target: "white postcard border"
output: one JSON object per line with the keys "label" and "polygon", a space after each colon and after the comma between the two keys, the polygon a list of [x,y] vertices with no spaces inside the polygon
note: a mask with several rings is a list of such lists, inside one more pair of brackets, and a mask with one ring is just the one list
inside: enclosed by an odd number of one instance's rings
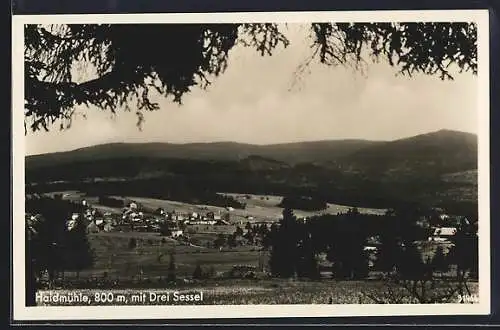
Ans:
{"label": "white postcard border", "polygon": [[[12,16],[12,92],[13,104],[12,129],[13,133],[12,150],[13,177],[12,184],[13,222],[12,233],[13,255],[13,319],[17,321],[38,320],[105,320],[213,318],[316,317],[365,316],[451,315],[484,315],[490,313],[490,234],[489,101],[489,19],[487,10],[427,10],[423,11],[356,11],[334,12],[274,12],[240,13],[138,14],[81,15],[26,15]],[[420,21],[444,22],[457,21],[475,21],[478,26],[478,163],[479,229],[479,304],[381,305],[234,305],[170,306],[117,306],[25,307],[25,272],[24,255],[25,251],[24,216],[24,168],[25,146],[23,117],[24,111],[24,24],[80,24],[103,23],[108,24],[131,23],[231,23],[239,22],[254,23],[270,22],[285,23],[314,22],[326,21],[347,22]]]}

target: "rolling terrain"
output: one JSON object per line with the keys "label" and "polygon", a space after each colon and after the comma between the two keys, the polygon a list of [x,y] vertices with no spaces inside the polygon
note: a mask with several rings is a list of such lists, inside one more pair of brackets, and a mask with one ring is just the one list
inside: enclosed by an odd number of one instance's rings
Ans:
{"label": "rolling terrain", "polygon": [[[199,192],[224,192],[285,195],[296,194],[320,197],[332,203],[365,207],[392,207],[394,203],[413,202],[432,204],[464,202],[477,204],[477,136],[469,133],[445,130],[392,141],[339,140],[267,145],[251,145],[228,142],[218,143],[173,144],[163,143],[129,144],[122,143],[101,145],[64,152],[31,156],[26,157],[26,183],[38,183],[30,188],[36,192],[78,189],[82,191],[93,190],[94,194],[125,195],[177,200],[179,195],[195,195]],[[57,184],[46,183],[63,181]]]}
{"label": "rolling terrain", "polygon": [[252,156],[259,156],[293,164],[297,163],[322,162],[331,161],[360,149],[382,143],[381,142],[362,140],[338,140],[334,141],[320,141],[264,145],[255,145],[230,142],[196,143],[181,144],[161,143],[114,143],[98,145],[65,152],[59,152],[47,154],[28,156],[26,160],[27,167],[33,168],[43,166],[51,166],[79,161],[89,161],[109,159],[120,159],[133,157],[150,158],[166,158],[200,160],[237,161]]}

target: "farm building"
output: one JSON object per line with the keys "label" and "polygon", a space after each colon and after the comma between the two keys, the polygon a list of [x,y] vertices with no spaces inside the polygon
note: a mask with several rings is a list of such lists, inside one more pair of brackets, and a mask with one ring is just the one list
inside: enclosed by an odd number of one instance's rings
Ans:
{"label": "farm building", "polygon": [[375,252],[379,249],[375,246],[364,246],[363,249],[364,251],[371,252]]}
{"label": "farm building", "polygon": [[431,241],[442,242],[447,241],[451,238],[456,234],[457,230],[455,227],[441,227],[439,228],[435,228],[433,234],[428,240]]}
{"label": "farm building", "polygon": [[175,229],[177,230],[172,230],[171,233],[171,237],[175,238],[179,237],[183,235],[183,231],[179,229]]}
{"label": "farm building", "polygon": [[72,219],[71,219],[67,221],[66,224],[67,231],[71,231],[76,225],[76,220]]}
{"label": "farm building", "polygon": [[204,220],[191,221],[190,220],[189,225],[215,225],[216,223],[216,221],[214,220],[208,220],[206,219]]}

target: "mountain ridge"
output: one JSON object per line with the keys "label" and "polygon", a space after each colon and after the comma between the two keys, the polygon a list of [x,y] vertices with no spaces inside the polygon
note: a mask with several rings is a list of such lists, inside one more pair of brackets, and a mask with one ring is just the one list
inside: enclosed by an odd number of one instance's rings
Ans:
{"label": "mountain ridge", "polygon": [[334,162],[340,159],[366,153],[377,154],[376,150],[387,148],[395,148],[416,147],[411,145],[413,140],[425,147],[429,147],[428,139],[434,147],[439,147],[440,143],[456,144],[465,143],[469,147],[477,146],[477,134],[443,129],[438,131],[421,134],[410,137],[388,141],[380,141],[360,139],[347,139],[327,140],[281,143],[262,145],[226,141],[222,142],[172,143],[167,142],[131,143],[120,142],[101,144],[67,151],[25,156],[27,167],[47,166],[78,161],[118,158],[140,157],[155,158],[173,158],[203,160],[220,160],[237,161],[252,156],[258,156],[292,164],[318,162]]}
{"label": "mountain ridge", "polygon": [[418,201],[428,203],[459,201],[477,202],[477,135],[447,129],[393,141],[339,141],[306,142],[258,147],[232,143],[167,145],[159,143],[147,144],[108,144],[60,154],[49,154],[26,159],[26,181],[32,191],[92,190],[101,194],[112,194],[132,188],[148,196],[169,196],[167,191],[229,191],[241,193],[270,194],[284,195],[292,193],[308,196],[316,195],[336,203],[357,203],[387,207],[399,201]]}

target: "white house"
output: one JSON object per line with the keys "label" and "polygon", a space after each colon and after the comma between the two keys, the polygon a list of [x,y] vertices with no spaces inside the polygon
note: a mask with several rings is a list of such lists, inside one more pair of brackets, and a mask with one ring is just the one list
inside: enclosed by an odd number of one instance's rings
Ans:
{"label": "white house", "polygon": [[76,224],[76,220],[72,219],[71,219],[66,222],[66,224],[67,230],[70,231],[74,228],[75,228]]}
{"label": "white house", "polygon": [[433,236],[450,237],[455,235],[457,231],[458,230],[454,227],[441,227],[439,228],[435,228],[433,235]]}
{"label": "white house", "polygon": [[178,229],[176,230],[172,230],[171,233],[171,237],[175,238],[183,235],[183,231]]}
{"label": "white house", "polygon": [[441,242],[445,242],[449,241],[449,239],[455,235],[457,231],[457,229],[453,227],[438,227],[440,228],[435,228],[432,236],[427,239],[430,241]]}

